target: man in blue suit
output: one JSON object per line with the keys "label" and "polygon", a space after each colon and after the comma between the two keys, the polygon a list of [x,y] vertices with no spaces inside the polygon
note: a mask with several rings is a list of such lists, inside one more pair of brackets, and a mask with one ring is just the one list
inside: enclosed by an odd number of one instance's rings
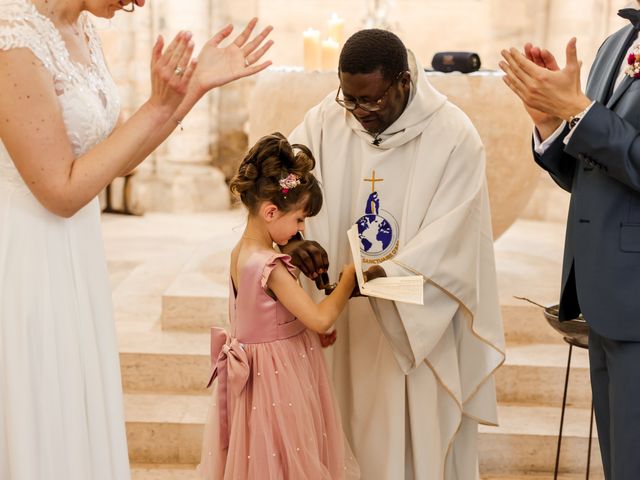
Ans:
{"label": "man in blue suit", "polygon": [[503,50],[500,66],[505,72],[505,82],[522,100],[534,123],[534,159],[543,169],[547,170],[558,185],[571,193],[566,235],[559,316],[561,320],[572,319],[582,312],[590,327],[589,350],[592,388],[602,459],[607,480],[639,480],[640,476],[640,80],[640,11],[625,9],[618,14],[632,23],[607,38],[598,51],[589,76],[585,93],[580,86],[580,63],[577,58],[576,39],[571,39],[567,46],[565,69],[559,68],[554,57],[548,51],[526,44],[524,55],[515,49]]}

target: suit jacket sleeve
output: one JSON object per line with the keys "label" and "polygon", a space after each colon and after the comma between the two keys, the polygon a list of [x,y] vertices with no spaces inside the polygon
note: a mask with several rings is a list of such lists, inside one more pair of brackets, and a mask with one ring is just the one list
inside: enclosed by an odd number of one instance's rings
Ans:
{"label": "suit jacket sleeve", "polygon": [[634,126],[597,101],[590,110],[579,123],[565,149],[566,153],[587,164],[600,168],[603,173],[640,192],[640,133]]}
{"label": "suit jacket sleeve", "polygon": [[534,151],[534,161],[549,173],[552,178],[560,187],[569,192],[571,191],[576,164],[576,160],[564,151],[564,145],[563,141],[569,130],[567,126],[564,131],[547,149],[542,156]]}

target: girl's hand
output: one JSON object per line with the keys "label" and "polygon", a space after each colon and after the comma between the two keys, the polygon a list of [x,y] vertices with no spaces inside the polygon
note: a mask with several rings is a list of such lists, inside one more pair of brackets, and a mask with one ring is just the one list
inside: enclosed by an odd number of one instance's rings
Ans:
{"label": "girl's hand", "polygon": [[341,272],[340,276],[340,280],[342,280],[343,276],[347,275],[349,276],[353,276],[355,279],[355,267],[354,263],[349,263],[344,266]]}
{"label": "girl's hand", "polygon": [[322,348],[326,348],[334,344],[337,338],[337,330],[333,330],[332,332],[326,333],[318,333],[318,334]]}
{"label": "girl's hand", "polygon": [[191,32],[179,32],[163,53],[164,41],[163,37],[159,36],[154,46],[151,61],[151,74],[152,92],[149,102],[152,106],[163,108],[170,112],[174,111],[182,101],[186,93],[195,68],[195,62],[191,60],[194,47]]}
{"label": "girl's hand", "polygon": [[237,79],[255,74],[271,65],[271,61],[258,62],[274,43],[271,39],[262,44],[274,27],[269,26],[254,38],[248,41],[259,19],[254,18],[247,25],[241,34],[230,44],[223,48],[218,45],[231,34],[233,27],[229,25],[220,31],[210,40],[206,43],[199,55],[193,79],[194,87],[199,95],[203,95],[212,89],[226,84]]}
{"label": "girl's hand", "polygon": [[361,296],[356,277],[355,264],[351,263],[344,266],[339,276],[338,282],[349,281],[353,283],[352,291],[349,298]]}

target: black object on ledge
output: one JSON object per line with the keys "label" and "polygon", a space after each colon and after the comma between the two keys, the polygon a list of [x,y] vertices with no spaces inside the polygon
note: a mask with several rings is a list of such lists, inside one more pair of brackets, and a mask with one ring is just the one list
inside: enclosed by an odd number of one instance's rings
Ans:
{"label": "black object on ledge", "polygon": [[463,73],[470,73],[479,70],[481,66],[481,61],[479,55],[473,52],[438,52],[433,56],[432,63],[432,68],[436,71],[448,73],[450,72],[457,71]]}

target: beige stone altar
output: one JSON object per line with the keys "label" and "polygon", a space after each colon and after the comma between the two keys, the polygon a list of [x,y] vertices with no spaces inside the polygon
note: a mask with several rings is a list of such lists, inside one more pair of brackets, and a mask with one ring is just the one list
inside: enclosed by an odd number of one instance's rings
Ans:
{"label": "beige stone altar", "polygon": [[[499,72],[488,71],[465,75],[427,72],[430,82],[468,115],[478,130],[486,148],[488,185],[493,219],[494,238],[498,238],[515,220],[526,205],[534,190],[539,178],[539,170],[531,158],[531,122],[520,102],[503,83]],[[272,68],[258,76],[251,96],[249,114],[249,145],[264,135],[278,130],[287,135],[302,120],[306,111],[339,86],[336,72],[304,72],[300,69],[290,68]]]}

